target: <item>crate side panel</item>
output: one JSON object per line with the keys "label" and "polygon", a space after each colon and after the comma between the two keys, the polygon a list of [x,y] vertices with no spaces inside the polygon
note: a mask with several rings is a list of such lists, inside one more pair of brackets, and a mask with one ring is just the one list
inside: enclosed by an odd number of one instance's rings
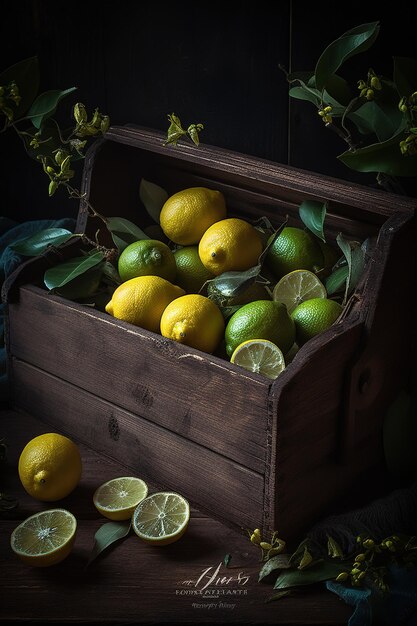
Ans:
{"label": "crate side panel", "polygon": [[59,430],[73,436],[94,449],[118,461],[161,489],[178,491],[193,503],[219,517],[239,526],[255,527],[260,525],[262,517],[264,482],[262,476],[211,451],[100,398],[14,358],[13,374],[15,399],[19,406]]}
{"label": "crate side panel", "polygon": [[22,287],[18,304],[9,304],[9,348],[11,354],[120,406],[230,458],[260,473],[265,471],[267,412],[269,382],[236,372],[228,362],[214,359],[157,335],[118,321],[110,316],[47,294],[33,287]]}

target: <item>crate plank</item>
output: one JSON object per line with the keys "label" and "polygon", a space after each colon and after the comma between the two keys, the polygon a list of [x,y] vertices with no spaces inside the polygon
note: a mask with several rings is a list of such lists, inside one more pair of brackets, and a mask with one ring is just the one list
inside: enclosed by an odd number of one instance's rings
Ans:
{"label": "crate plank", "polygon": [[77,386],[118,404],[177,433],[233,459],[256,471],[264,471],[266,440],[266,419],[264,412],[267,404],[270,382],[260,376],[241,374],[226,361],[204,356],[199,352],[115,319],[108,315],[48,294],[34,287],[21,288],[19,303],[10,304],[10,323],[9,332],[11,353],[17,357],[67,380]]}
{"label": "crate plank", "polygon": [[[87,445],[94,441],[94,446],[97,451],[119,461],[164,490],[178,490],[193,502],[197,492],[199,501],[205,501],[205,508],[219,518],[227,518],[238,526],[256,527],[261,525],[264,493],[264,481],[262,476],[204,447],[193,443],[188,440],[81,389],[16,359],[13,367],[15,393],[21,407],[41,418],[52,426],[78,439]],[[233,504],[228,496],[233,493]]]}

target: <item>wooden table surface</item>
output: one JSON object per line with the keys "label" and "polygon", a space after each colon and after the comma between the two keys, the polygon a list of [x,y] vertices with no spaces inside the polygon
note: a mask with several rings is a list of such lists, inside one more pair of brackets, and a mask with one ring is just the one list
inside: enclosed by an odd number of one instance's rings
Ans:
{"label": "wooden table surface", "polygon": [[[25,493],[17,474],[17,463],[21,450],[32,437],[51,430],[47,425],[26,414],[4,409],[1,413],[0,438],[4,437],[8,445],[7,462],[1,467],[0,490],[19,499],[19,507],[0,518],[0,620],[9,623],[40,621],[44,624],[68,623],[141,624],[186,623],[290,624],[305,625],[309,624],[338,626],[347,623],[352,610],[336,596],[320,587],[273,602],[265,603],[273,592],[273,581],[258,583],[259,553],[244,533],[232,529],[193,508],[188,531],[179,542],[165,547],[152,547],[142,542],[134,535],[130,535],[105,551],[86,569],[86,564],[94,542],[94,534],[106,520],[97,513],[92,501],[94,490],[102,482],[127,473],[123,465],[100,455],[80,444],[83,466],[81,483],[70,496],[56,504],[37,502]],[[66,508],[78,518],[77,538],[72,553],[64,562],[49,568],[32,568],[19,561],[11,550],[9,542],[11,531],[24,519],[35,512],[56,506]],[[228,568],[222,564],[226,553],[233,555]]]}

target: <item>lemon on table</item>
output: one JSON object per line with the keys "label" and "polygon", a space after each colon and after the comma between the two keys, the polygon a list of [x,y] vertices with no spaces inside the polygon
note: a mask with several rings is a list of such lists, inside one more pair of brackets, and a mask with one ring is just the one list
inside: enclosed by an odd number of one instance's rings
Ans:
{"label": "lemon on table", "polygon": [[296,342],[300,346],[313,337],[327,330],[339,317],[343,310],[342,306],[334,300],[319,298],[315,298],[306,301],[297,306],[292,312],[291,316],[295,323],[296,331]]}
{"label": "lemon on table", "polygon": [[124,282],[135,277],[149,275],[159,276],[171,282],[174,281],[176,274],[176,266],[173,253],[169,247],[161,241],[153,239],[144,239],[135,242],[127,246],[121,253],[118,262],[118,270],[121,280]]}
{"label": "lemon on table", "polygon": [[202,187],[193,187],[179,191],[168,198],[161,209],[160,216],[160,225],[165,235],[172,241],[181,245],[194,245],[199,242],[204,232],[214,223],[226,217],[226,206],[223,194],[219,191]]}
{"label": "lemon on table", "polygon": [[210,271],[206,269],[201,260],[198,253],[198,246],[185,246],[174,251],[174,257],[176,265],[176,283],[188,293],[198,293],[206,281],[215,277]]}
{"label": "lemon on table", "polygon": [[275,344],[267,340],[259,339],[255,339],[242,342],[234,351],[230,359],[231,363],[238,365],[249,371],[259,373],[271,379],[276,379],[281,372],[285,369],[285,362],[283,353]]}
{"label": "lemon on table", "polygon": [[65,559],[70,553],[74,544],[77,526],[77,521],[73,514],[64,509],[52,509],[39,512],[29,517],[16,527],[12,533],[10,542],[12,550],[21,560],[30,565],[38,567],[47,567],[58,563]]}
{"label": "lemon on table", "polygon": [[294,342],[295,338],[295,329],[294,322],[288,314],[286,307],[281,303],[270,300],[257,300],[244,305],[240,308],[230,317],[225,330],[226,351],[229,357],[233,354],[234,350],[243,342],[252,339],[266,339],[277,345],[284,354],[290,349]]}
{"label": "lemon on table", "polygon": [[143,540],[148,543],[155,545],[167,545],[180,539],[186,531],[190,517],[190,509],[189,504],[185,498],[179,494],[171,492],[159,492],[151,495],[144,499],[136,508],[132,516],[132,526],[135,533]]}
{"label": "lemon on table", "polygon": [[129,280],[123,283],[115,290],[111,299],[105,308],[106,312],[118,319],[128,322],[154,332],[158,334],[160,325],[161,315],[168,304],[180,296],[184,295],[184,290],[161,277],[157,276],[141,276]]}
{"label": "lemon on table", "polygon": [[278,279],[292,271],[299,269],[304,269],[312,271],[316,271],[323,267],[324,262],[323,258],[323,254],[316,240],[307,231],[294,227],[285,227],[277,237],[268,251],[266,258],[266,264],[272,271]]}
{"label": "lemon on table", "polygon": [[189,294],[180,297],[169,304],[164,311],[161,318],[160,331],[163,336],[208,353],[213,352],[219,344],[223,336],[225,325],[223,316],[216,304],[206,297],[198,294]]}
{"label": "lemon on table", "polygon": [[104,483],[97,488],[93,496],[93,502],[98,511],[104,516],[112,520],[122,520],[129,519],[136,507],[148,494],[148,487],[144,481],[135,477],[118,477]]}
{"label": "lemon on table", "polygon": [[260,234],[249,222],[239,218],[227,218],[217,222],[205,231],[200,241],[198,250],[200,258],[204,266],[211,272],[216,275],[229,271],[241,271],[246,270],[256,265],[263,248],[262,241]]}
{"label": "lemon on table", "polygon": [[273,300],[280,302],[286,305],[289,314],[300,304],[306,300],[317,298],[327,298],[327,293],[325,287],[316,275],[308,270],[294,270],[283,277],[275,286],[273,292]]}
{"label": "lemon on table", "polygon": [[43,501],[55,501],[66,497],[78,484],[81,478],[82,466],[80,453],[77,445],[69,438],[57,433],[47,433],[38,436],[29,441],[21,453],[18,464],[18,471],[20,479],[24,488],[33,498]]}

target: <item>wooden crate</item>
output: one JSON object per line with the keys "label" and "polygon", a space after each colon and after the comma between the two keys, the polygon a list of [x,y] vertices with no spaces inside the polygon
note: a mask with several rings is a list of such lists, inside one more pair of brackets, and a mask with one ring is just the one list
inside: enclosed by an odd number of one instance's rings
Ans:
{"label": "wooden crate", "polygon": [[[413,200],[209,146],[182,145],[165,148],[161,133],[142,128],[114,127],[89,152],[85,166],[83,188],[92,205],[104,216],[123,216],[144,227],[148,218],[139,201],[139,184],[142,177],[163,186],[169,193],[198,184],[222,190],[230,213],[251,220],[264,214],[276,225],[287,215],[290,224],[299,225],[298,206],[305,198],[328,202],[327,228],[333,238],[338,232],[362,240],[369,236],[373,249],[363,277],[341,320],[302,347],[295,358],[275,382],[243,370],[216,356],[211,356],[115,319],[107,314],[48,293],[42,286],[43,271],[58,259],[53,251],[21,266],[3,287],[7,306],[7,344],[13,405],[27,410],[94,449],[125,464],[131,470],[163,488],[177,490],[200,508],[234,525],[249,528],[279,529],[281,536],[293,537],[319,518],[331,503],[365,474],[382,466],[382,424],[385,408],[394,397],[407,374],[411,356],[409,285],[415,283],[415,225]],[[99,224],[88,217],[85,204],[81,203],[77,229],[93,235]],[[64,254],[73,255],[74,246],[67,245]]]}

